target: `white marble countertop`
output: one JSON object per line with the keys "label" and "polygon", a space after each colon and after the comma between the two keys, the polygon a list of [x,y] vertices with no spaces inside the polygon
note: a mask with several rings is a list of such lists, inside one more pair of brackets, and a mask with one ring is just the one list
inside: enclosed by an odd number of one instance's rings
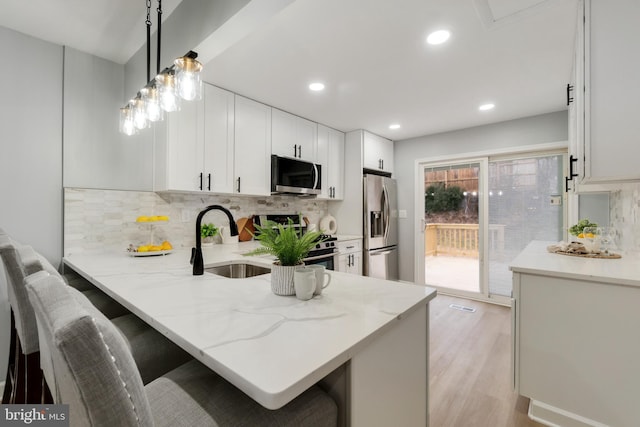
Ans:
{"label": "white marble countertop", "polygon": [[[428,303],[436,294],[435,290],[422,286],[376,279],[332,271],[331,284],[318,296],[308,301],[274,295],[270,289],[270,275],[241,279],[230,279],[208,273],[193,277],[189,260],[190,250],[177,250],[168,255],[156,257],[131,257],[125,252],[107,252],[100,254],[76,254],[65,257],[64,262],[201,361],[264,406],[273,410],[281,407],[341,365],[412,311]],[[257,241],[203,248],[205,266],[229,262],[251,262],[269,266],[272,260],[264,257],[248,257],[241,255],[256,247]]]}
{"label": "white marble countertop", "polygon": [[551,276],[631,286],[640,286],[640,258],[635,254],[628,254],[622,253],[622,259],[606,259],[588,258],[549,253],[546,248],[556,242],[533,241],[511,262],[510,267],[511,271],[547,276]]}
{"label": "white marble countertop", "polygon": [[335,236],[337,239],[337,241],[341,241],[356,240],[363,239],[363,236],[361,235],[356,235],[340,234],[336,234]]}

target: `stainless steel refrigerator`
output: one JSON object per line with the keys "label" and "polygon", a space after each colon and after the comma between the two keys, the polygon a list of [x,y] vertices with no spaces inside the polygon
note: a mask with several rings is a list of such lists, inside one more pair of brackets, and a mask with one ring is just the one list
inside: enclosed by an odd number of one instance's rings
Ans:
{"label": "stainless steel refrigerator", "polygon": [[397,209],[397,187],[394,179],[367,173],[364,177],[364,251],[363,256],[364,260],[363,267],[364,275],[390,280],[399,280],[397,242],[398,238]]}

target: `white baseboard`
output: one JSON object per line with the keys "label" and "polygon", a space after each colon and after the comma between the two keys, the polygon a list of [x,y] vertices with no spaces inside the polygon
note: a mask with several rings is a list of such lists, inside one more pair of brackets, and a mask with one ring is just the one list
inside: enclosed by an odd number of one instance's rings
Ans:
{"label": "white baseboard", "polygon": [[530,401],[528,413],[529,418],[535,421],[550,427],[610,427],[604,424],[552,406],[532,399]]}

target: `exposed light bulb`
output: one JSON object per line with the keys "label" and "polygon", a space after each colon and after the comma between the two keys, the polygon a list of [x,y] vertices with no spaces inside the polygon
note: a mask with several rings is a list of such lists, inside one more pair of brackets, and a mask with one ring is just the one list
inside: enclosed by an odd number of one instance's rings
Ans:
{"label": "exposed light bulb", "polygon": [[202,95],[202,84],[200,72],[202,69],[202,64],[196,60],[188,56],[184,56],[175,60],[174,62],[176,66],[176,83],[177,93],[182,99],[191,100],[201,99]]}
{"label": "exposed light bulb", "polygon": [[176,95],[176,87],[175,76],[171,70],[166,69],[156,77],[156,82],[158,86],[160,104],[163,110],[167,112],[176,111],[180,109],[180,100]]}
{"label": "exposed light bulb", "polygon": [[149,121],[154,122],[158,121],[163,120],[164,116],[164,112],[162,108],[161,108],[158,90],[154,84],[151,86],[147,86],[141,91],[145,106],[146,115]]}
{"label": "exposed light bulb", "polygon": [[136,133],[136,128],[133,122],[132,111],[130,105],[120,108],[120,132],[126,135],[130,136]]}
{"label": "exposed light bulb", "polygon": [[133,122],[134,126],[138,129],[142,129],[147,127],[148,125],[144,102],[141,98],[140,93],[135,99],[131,101],[132,106]]}

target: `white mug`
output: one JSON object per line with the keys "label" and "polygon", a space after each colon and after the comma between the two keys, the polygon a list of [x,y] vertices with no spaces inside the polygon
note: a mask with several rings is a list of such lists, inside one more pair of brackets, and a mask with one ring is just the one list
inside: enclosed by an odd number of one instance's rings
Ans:
{"label": "white mug", "polygon": [[[321,295],[323,289],[330,285],[331,279],[331,275],[325,271],[325,267],[322,265],[310,265],[305,267],[311,269],[315,272],[316,282],[316,287],[313,295]],[[326,277],[326,282],[324,281]]]}
{"label": "white mug", "polygon": [[312,298],[316,287],[316,275],[314,270],[306,267],[295,268],[294,275],[294,287],[297,298],[301,300],[308,300]]}

